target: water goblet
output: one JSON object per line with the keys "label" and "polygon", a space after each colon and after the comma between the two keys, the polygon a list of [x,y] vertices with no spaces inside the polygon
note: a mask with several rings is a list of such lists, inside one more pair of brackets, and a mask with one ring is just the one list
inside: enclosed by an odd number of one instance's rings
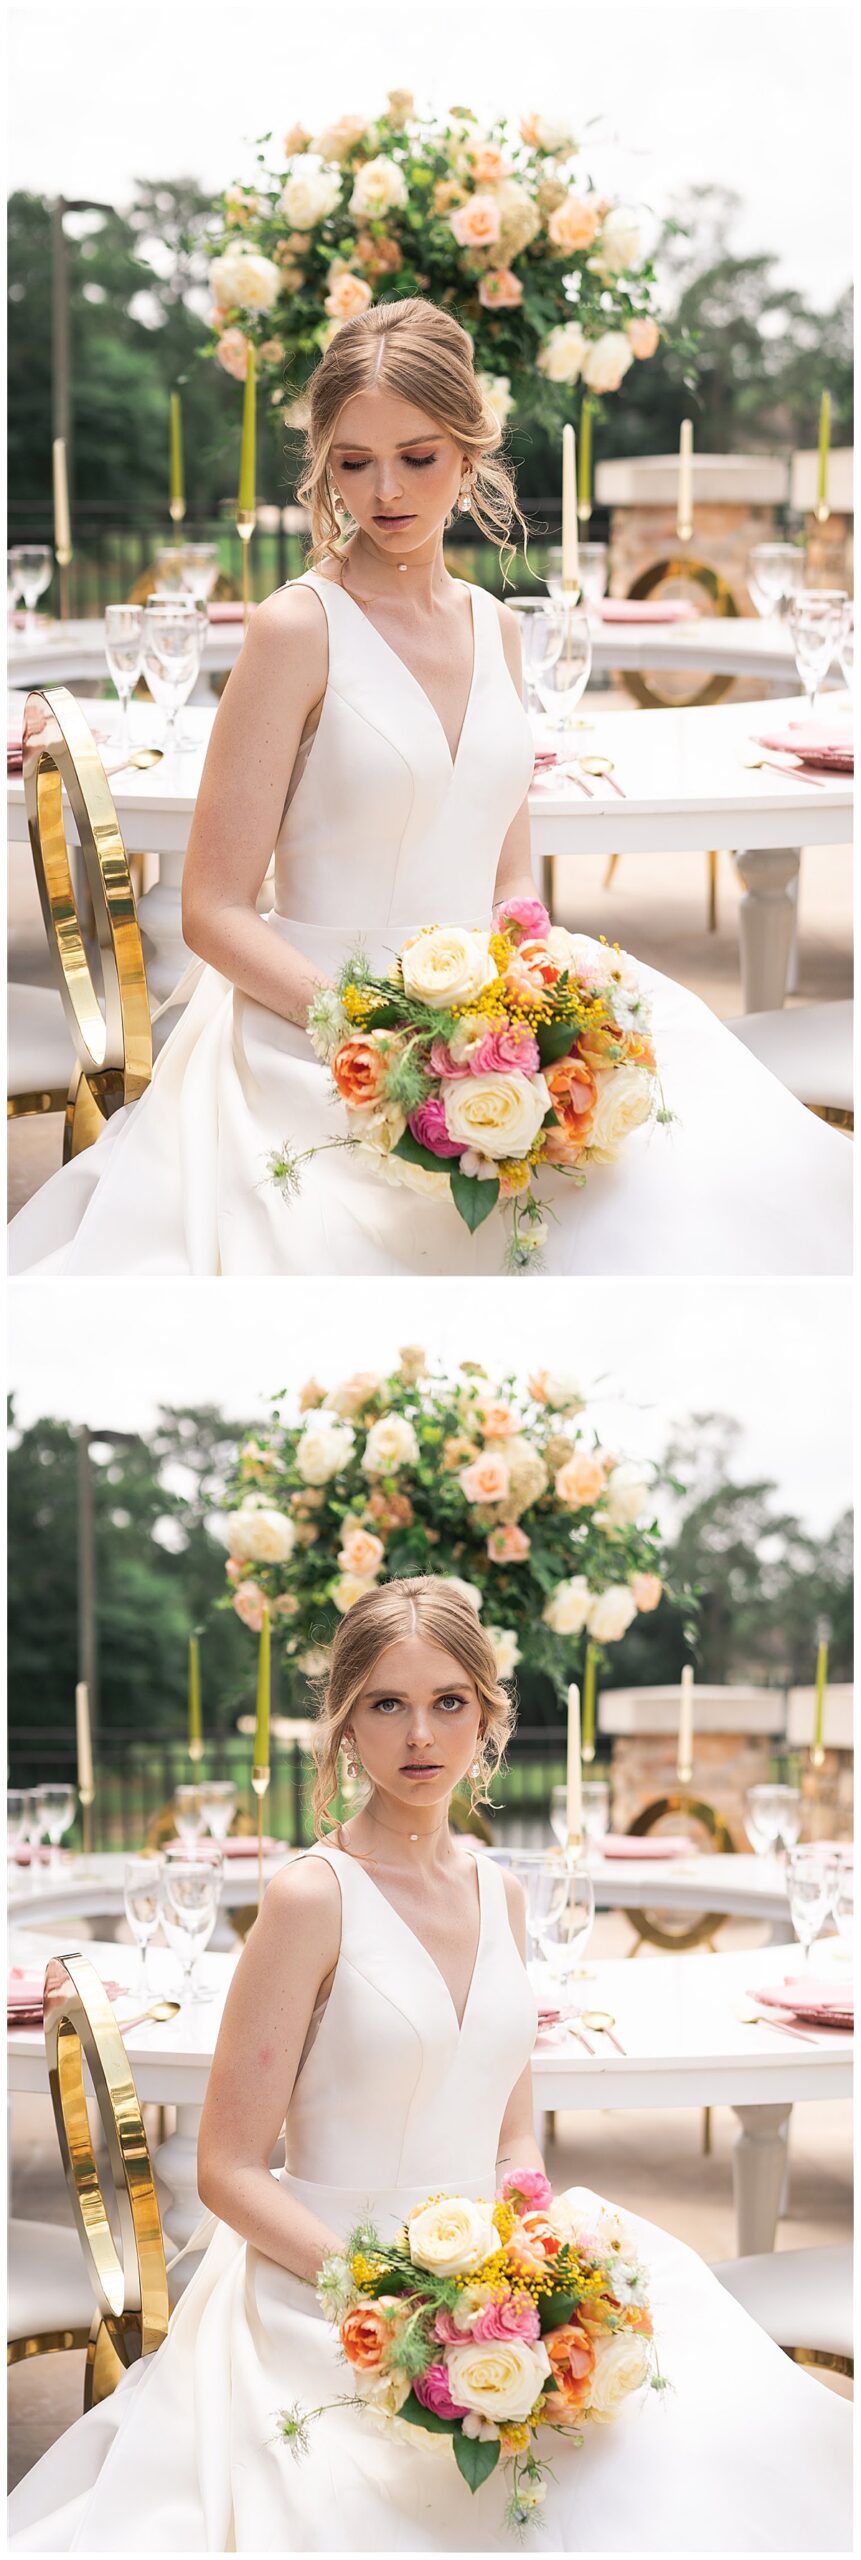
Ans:
{"label": "water goblet", "polygon": [[758,613],[763,617],[784,617],[792,597],[801,593],[804,587],[805,565],[804,551],[790,543],[765,543],[754,546],[748,557],[747,580],[750,594]]}
{"label": "water goblet", "polygon": [[154,572],[156,582],[153,594],[155,599],[179,600],[188,592],[185,582],[185,568],[186,548],[183,543],[164,545],[155,555]]}
{"label": "water goblet", "polygon": [[195,1852],[169,1846],[164,1858],[163,1881],[162,1922],[168,1942],[180,1959],[182,1970],[182,2001],[203,2002],[215,1996],[213,1989],[196,1983],[195,1974],[198,1959],[212,1935],[216,1922],[223,1872],[223,1853],[210,1844],[200,1844]]}
{"label": "water goblet", "polygon": [[773,1784],[762,1783],[748,1788],[745,1799],[745,1822],[748,1835],[758,1856],[767,1856],[775,1850],[779,1834],[780,1809],[777,1789]]}
{"label": "water goblet", "polygon": [[807,590],[789,603],[788,616],[794,646],[796,666],[811,718],[815,715],[817,696],[842,637],[848,616],[849,598],[845,590]]}
{"label": "water goblet", "polygon": [[139,1950],[140,1962],[133,1990],[134,1996],[148,1999],[151,1987],[148,1974],[148,1949],[161,1917],[162,1861],[156,1854],[127,1856],[124,1868],[124,1908],[127,1921]]}
{"label": "water goblet", "polygon": [[538,675],[552,663],[562,644],[561,622],[553,613],[551,598],[513,598],[512,609],[518,614],[524,674],[530,711],[539,706],[537,685]]}
{"label": "water goblet", "polygon": [[791,1851],[787,1860],[787,1878],[790,1915],[798,1942],[801,1947],[805,1967],[809,1964],[811,1947],[821,1928],[828,1911],[831,1891],[828,1863],[814,1848],[808,1846]]}
{"label": "water goblet", "polygon": [[837,653],[839,662],[850,696],[854,696],[854,622],[851,615],[847,615]]}
{"label": "water goblet", "polygon": [[51,1850],[50,1865],[56,1868],[60,1863],[60,1845],[65,1834],[71,1827],[75,1819],[76,1801],[74,1788],[68,1784],[45,1784],[35,1790],[35,1798],[42,1821],[42,1827],[47,1834]]}
{"label": "water goblet", "polygon": [[49,547],[44,545],[25,545],[14,548],[8,555],[9,565],[14,564],[25,609],[25,636],[30,639],[38,635],[38,621],[36,609],[39,597],[50,583],[54,566],[53,555]]}
{"label": "water goblet", "polygon": [[16,611],[23,592],[22,588],[18,553],[15,549],[7,551],[7,616],[8,628],[10,632],[14,629]]}
{"label": "water goblet", "polygon": [[594,1885],[588,1869],[583,1864],[572,1864],[565,1867],[567,1891],[561,1909],[552,1907],[539,1916],[537,1927],[538,1941],[545,1965],[553,1985],[570,2004],[571,1985],[575,1977],[582,1969],[580,1960],[585,1953],[594,1925]]}
{"label": "water goblet", "polygon": [[568,1888],[566,1863],[563,1856],[555,1850],[527,1850],[513,1849],[504,1853],[504,1860],[521,1883],[525,1896],[527,1933],[533,1953],[540,1952],[542,1930],[561,1914],[565,1906]]}
{"label": "water goblet", "polygon": [[803,1815],[801,1788],[781,1784],[773,1789],[777,1804],[778,1838],[784,1850],[790,1853],[799,1843]]}
{"label": "water goblet", "polygon": [[535,678],[536,691],[552,730],[561,736],[574,725],[576,711],[588,684],[592,665],[592,638],[587,610],[560,597],[552,600],[553,616],[559,630],[559,647],[551,659],[537,667]]}
{"label": "water goblet", "polygon": [[173,1812],[178,1837],[181,1843],[194,1843],[199,1840],[205,1826],[205,1818],[201,1798],[200,1785],[180,1784],[175,1787],[173,1795]]}
{"label": "water goblet", "polygon": [[6,1841],[7,1860],[13,1860],[19,1844],[24,1840],[26,1829],[27,1801],[24,1790],[10,1787],[7,1791],[7,1808]]}
{"label": "water goblet", "polygon": [[836,1862],[831,1884],[831,1908],[839,1936],[848,1954],[852,1953],[854,1937],[854,1866],[851,1857],[841,1858]]}
{"label": "water goblet", "polygon": [[238,1791],[234,1781],[204,1781],[198,1789],[203,1818],[213,1839],[221,1843],[227,1838],[236,1809],[238,1798]]}
{"label": "water goblet", "polygon": [[[578,547],[578,573],[582,597],[586,604],[598,605],[606,593],[608,573],[608,545],[600,542],[581,542]],[[563,593],[561,546],[553,546],[548,550],[545,580],[549,593],[555,597]]]}
{"label": "water goblet", "polygon": [[182,741],[178,727],[178,714],[192,692],[199,673],[203,647],[205,620],[196,600],[188,596],[178,596],[175,600],[159,597],[150,598],[145,606],[142,665],[152,697],[165,713],[164,747],[166,751],[182,748]]}
{"label": "water goblet", "polygon": [[182,551],[182,588],[192,597],[207,602],[212,594],[219,575],[219,557],[217,545],[208,543],[187,543]]}
{"label": "water goblet", "polygon": [[144,607],[132,604],[116,604],[106,607],[104,622],[107,665],[119,698],[121,709],[119,743],[124,755],[129,753],[129,702],[141,672],[144,634]]}

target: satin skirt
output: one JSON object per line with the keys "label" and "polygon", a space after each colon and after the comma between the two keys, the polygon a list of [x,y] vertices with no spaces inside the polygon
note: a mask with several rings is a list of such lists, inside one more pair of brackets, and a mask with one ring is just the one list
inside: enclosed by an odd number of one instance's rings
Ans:
{"label": "satin skirt", "polygon": [[[502,1271],[509,1227],[495,1212],[472,1238],[447,1198],[433,1199],[384,1177],[369,1160],[333,1143],[345,1129],[327,1074],[303,1033],[197,962],[182,983],[190,998],[158,1061],[150,1088],[137,1104],[116,1115],[100,1142],[43,1186],[10,1228],[10,1269],[73,1274],[409,1275],[495,1276]],[[544,1174],[539,1188],[550,1214],[543,1266],[549,1274],[618,1275],[837,1273],[851,1269],[851,1147],[844,1137],[806,1112],[699,1000],[675,982],[644,968],[640,974],[653,999],[655,1044],[671,1123],[634,1131],[614,1166],[593,1168],[582,1191],[558,1174]],[[304,926],[273,913],[266,921],[332,975],[345,955],[343,930]],[[287,1200],[271,1181],[269,1155],[287,1144],[298,1154],[324,1149],[302,1167],[299,1196]],[[411,928],[399,923],[369,955],[381,964]]]}
{"label": "satin skirt", "polygon": [[[279,2437],[278,2411],[298,2403],[305,2412],[343,2399],[351,2388],[334,2329],[322,2316],[313,2290],[215,2224],[211,2243],[175,2314],[165,2346],[128,2376],[110,2400],[71,2427],[14,2493],[10,2510],[10,2549],[42,2552],[403,2552],[517,2551],[505,2521],[507,2480],[494,2476],[473,2498],[461,2479],[446,2441],[387,2424],[368,2410],[338,2407],[311,2421],[307,2453],[293,2453]],[[851,2548],[850,2407],[782,2356],[692,2252],[651,2223],[626,2215],[648,2267],[665,2390],[638,2394],[613,2426],[588,2429],[580,2450],[549,2434],[537,2441],[554,2468],[535,2545],[537,2552],[842,2552]],[[285,2183],[331,2227],[346,2235],[369,2199],[290,2178]],[[413,2188],[373,2200],[383,2237],[421,2197]],[[587,2190],[568,2191],[586,2215],[601,2201]]]}

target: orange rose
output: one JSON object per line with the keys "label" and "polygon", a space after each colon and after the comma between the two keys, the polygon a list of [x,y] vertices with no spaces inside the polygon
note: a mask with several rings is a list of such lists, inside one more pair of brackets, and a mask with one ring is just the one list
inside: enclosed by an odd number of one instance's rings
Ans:
{"label": "orange rose", "polygon": [[629,1587],[639,1613],[649,1613],[658,1607],[661,1598],[663,1586],[659,1576],[646,1572],[636,1572],[629,1577]]}
{"label": "orange rose", "polygon": [[344,1042],[333,1059],[332,1072],[338,1091],[344,1100],[354,1106],[372,1104],[381,1098],[385,1080],[385,1052],[373,1038],[357,1035]]}
{"label": "orange rose", "polygon": [[476,185],[496,184],[512,173],[510,167],[498,145],[490,142],[483,142],[469,147],[467,153],[473,180]]}
{"label": "orange rose", "polygon": [[650,317],[634,317],[628,322],[626,333],[635,358],[642,360],[653,356],[658,346],[660,333],[657,324]]}
{"label": "orange rose", "polygon": [[523,297],[523,285],[511,268],[488,269],[479,282],[478,299],[483,307],[491,309],[513,309],[519,306]]}
{"label": "orange rose", "polygon": [[595,1503],[604,1490],[605,1472],[602,1457],[584,1452],[576,1452],[556,1474],[555,1489],[559,1500],[568,1507],[576,1509]]}
{"label": "orange rose", "polygon": [[384,2315],[376,2305],[368,2303],[354,2306],[346,2315],[340,2326],[340,2336],[346,2357],[356,2368],[368,2372],[378,2370],[382,2365],[389,2338],[389,2325]]}
{"label": "orange rose", "polygon": [[369,1496],[367,1508],[371,1516],[376,1519],[384,1530],[411,1526],[415,1516],[413,1505],[406,1495],[398,1493],[385,1495],[378,1489]]}
{"label": "orange rose", "polygon": [[522,2215],[514,2227],[506,2244],[506,2255],[510,2263],[522,2273],[535,2273],[545,2266],[547,2259],[556,2256],[561,2245],[559,2236],[543,2213],[535,2210]]}
{"label": "orange rose", "polygon": [[591,2338],[576,2321],[564,2325],[546,2334],[543,2340],[558,2388],[551,2398],[551,2413],[566,2423],[581,2411],[588,2399],[596,2352]]}
{"label": "orange rose", "polygon": [[564,254],[585,250],[592,246],[600,223],[595,203],[577,197],[572,193],[564,198],[552,212],[548,224],[548,235],[554,246]]}
{"label": "orange rose", "polygon": [[[576,1140],[579,1146],[586,1143],[597,1100],[597,1082],[591,1068],[576,1051],[551,1063],[544,1071],[554,1110],[568,1141]],[[548,1137],[554,1134],[551,1127]]]}
{"label": "orange rose", "polygon": [[653,2335],[653,2322],[651,2313],[645,2305],[628,2304],[621,2312],[621,2323],[623,2327],[649,2337]]}
{"label": "orange rose", "polygon": [[356,1525],[345,1535],[338,1553],[338,1562],[344,1571],[369,1580],[375,1576],[384,1558],[385,1549],[381,1539]]}
{"label": "orange rose", "polygon": [[499,1440],[507,1438],[517,1431],[517,1417],[512,1407],[503,1401],[481,1399],[479,1407],[482,1428],[489,1440]]}
{"label": "orange rose", "polygon": [[334,280],[324,302],[324,307],[327,313],[342,320],[358,316],[368,308],[372,300],[371,290],[365,279],[345,268]]}

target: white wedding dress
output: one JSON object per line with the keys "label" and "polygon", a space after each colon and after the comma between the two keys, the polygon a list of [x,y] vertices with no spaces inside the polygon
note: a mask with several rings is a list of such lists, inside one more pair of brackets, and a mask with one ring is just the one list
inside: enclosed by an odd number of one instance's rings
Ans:
{"label": "white wedding dress", "polygon": [[[42,2552],[441,2552],[517,2550],[503,2517],[508,2491],[500,2472],[471,2497],[447,2444],[412,2430],[391,2431],[370,2411],[340,2406],[313,2420],[307,2453],[294,2455],[278,2437],[277,2411],[296,2402],[307,2412],[349,2394],[349,2373],[311,2285],[290,2275],[216,2223],[213,2236],[158,2352],[134,2368],[113,2396],[63,2435],[12,2495],[10,2548]],[[461,2027],[437,1964],[356,1860],[326,1843],[307,1852],[330,1859],[342,1892],[342,1945],[330,1995],[294,2088],[287,2115],[285,2187],[343,2237],[370,2210],[384,2238],[432,2191],[492,2196],[501,2119],[534,2042],[537,2006],[509,1926],[504,1880],[495,1862],[475,1852],[481,1922],[475,1967]],[[849,2407],[786,2359],[691,2251],[654,2225],[629,2217],[650,2276],[655,2328],[668,2391],[639,2393],[612,2427],[592,2427],[579,2451],[549,2434],[537,2441],[553,2465],[537,2552],[816,2552],[848,2549]],[[588,2212],[600,2201],[587,2190],[570,2190]]]}
{"label": "white wedding dress", "polygon": [[[115,1117],[101,1141],[44,1185],[12,1224],[10,1269],[77,1274],[496,1274],[502,1269],[507,1231],[495,1213],[472,1238],[451,1205],[392,1184],[368,1162],[330,1144],[346,1125],[305,1034],[198,963],[189,974],[190,997],[141,1101]],[[275,906],[267,922],[332,977],[360,939],[374,961],[387,966],[407,934],[430,922],[489,923],[500,847],[531,780],[534,750],[528,720],[507,672],[495,599],[472,586],[475,669],[455,759],[424,689],[343,588],[309,571],[303,581],[320,596],[328,624],[329,676],[318,728],[298,757],[275,850]],[[594,1169],[582,1193],[558,1174],[542,1176],[541,1191],[554,1211],[544,1263],[555,1274],[838,1272],[849,1268],[850,1147],[840,1135],[811,1117],[696,998],[670,979],[642,970],[653,999],[657,1054],[673,1125],[634,1132],[615,1167]],[[266,1159],[287,1141],[298,1151],[328,1143],[328,1150],[304,1168],[300,1198],[288,1204],[271,1182]]]}

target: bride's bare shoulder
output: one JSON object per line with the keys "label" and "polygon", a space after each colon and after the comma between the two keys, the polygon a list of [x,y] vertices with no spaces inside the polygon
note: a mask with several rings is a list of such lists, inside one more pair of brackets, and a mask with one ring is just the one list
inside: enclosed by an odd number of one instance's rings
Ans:
{"label": "bride's bare shoulder", "polygon": [[277,590],[257,606],[251,621],[249,635],[254,641],[259,655],[261,646],[270,652],[282,653],[286,647],[292,653],[300,650],[304,661],[309,650],[325,670],[327,659],[327,629],[325,608],[314,587],[299,578]]}
{"label": "bride's bare shoulder", "polygon": [[287,1931],[294,1953],[300,1952],[303,1944],[309,1942],[331,1944],[336,1955],[340,1937],[341,1903],[339,1884],[331,1862],[323,1856],[301,1854],[290,1859],[269,1884],[264,1899],[263,1909],[270,1922],[275,1922],[279,1934]]}

